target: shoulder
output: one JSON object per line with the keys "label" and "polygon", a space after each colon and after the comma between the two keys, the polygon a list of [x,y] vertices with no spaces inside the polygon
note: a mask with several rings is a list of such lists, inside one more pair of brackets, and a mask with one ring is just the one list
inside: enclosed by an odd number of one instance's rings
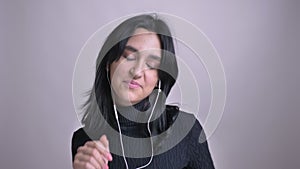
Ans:
{"label": "shoulder", "polygon": [[85,133],[84,128],[81,128],[77,129],[77,130],[73,132],[73,136],[82,136],[86,135],[86,131]]}
{"label": "shoulder", "polygon": [[168,125],[168,126],[172,124],[177,118],[179,114],[180,111],[178,106],[168,105],[166,105],[165,111],[166,109],[166,114]]}
{"label": "shoulder", "polygon": [[82,138],[89,138],[86,132],[85,132],[84,128],[80,128],[78,129],[74,132],[73,133],[73,139]]}
{"label": "shoulder", "polygon": [[199,121],[195,116],[194,114],[183,111],[177,106],[170,105],[166,105],[166,112],[169,125],[171,122],[171,125],[179,126],[178,128],[186,132],[188,137],[190,138],[192,137],[199,138],[200,135],[203,129]]}
{"label": "shoulder", "polygon": [[91,140],[91,139],[87,134],[84,129],[85,128],[80,128],[74,132],[72,137],[72,141],[73,143],[75,142],[79,143],[80,142],[85,142]]}
{"label": "shoulder", "polygon": [[194,114],[183,111],[177,106],[171,105],[166,105],[166,112],[168,120],[172,120],[173,121],[178,120],[182,123],[194,124],[195,122],[195,127],[199,127],[202,128],[199,122],[195,116]]}

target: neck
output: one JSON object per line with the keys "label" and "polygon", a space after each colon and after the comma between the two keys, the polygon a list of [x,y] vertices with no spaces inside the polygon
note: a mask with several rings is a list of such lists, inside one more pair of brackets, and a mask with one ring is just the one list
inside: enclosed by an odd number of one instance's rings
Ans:
{"label": "neck", "polygon": [[143,112],[149,109],[151,105],[149,99],[149,97],[147,97],[145,98],[139,102],[135,104],[127,106],[117,105],[118,110],[129,109],[127,110],[133,111],[131,110],[139,111]]}
{"label": "neck", "polygon": [[149,100],[149,97],[146,97],[146,98],[142,100],[138,103],[130,106],[118,106],[117,104],[117,110],[119,115],[124,119],[128,119],[129,121],[141,123],[146,123],[150,114],[151,106],[151,104]]}

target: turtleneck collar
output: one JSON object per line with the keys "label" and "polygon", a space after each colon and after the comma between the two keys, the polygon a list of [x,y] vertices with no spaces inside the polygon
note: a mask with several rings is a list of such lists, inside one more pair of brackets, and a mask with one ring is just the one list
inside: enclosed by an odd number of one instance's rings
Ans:
{"label": "turtleneck collar", "polygon": [[147,123],[149,116],[151,112],[152,108],[149,98],[150,97],[147,97],[135,105],[129,106],[117,106],[117,108],[119,116],[119,121],[121,125],[122,126],[126,126],[131,125],[129,126],[138,125],[135,123]]}
{"label": "turtleneck collar", "polygon": [[149,97],[147,97],[138,103],[134,105],[130,106],[117,106],[119,121],[122,132],[124,134],[128,136],[135,137],[148,137],[149,135],[147,129],[147,122],[151,112],[152,108]]}
{"label": "turtleneck collar", "polygon": [[[149,137],[149,133],[147,127],[148,122],[151,112],[154,111],[149,124],[152,132],[152,135],[155,135],[165,130],[166,129],[168,124],[164,125],[166,123],[168,123],[168,119],[167,119],[165,111],[166,109],[164,100],[158,100],[155,105],[155,107],[154,108],[154,103],[156,99],[157,93],[153,93],[138,103],[134,105],[130,106],[123,106],[117,105],[118,117],[120,125],[122,132],[122,134],[124,134],[131,137],[136,137],[140,138],[145,137]],[[116,130],[117,130],[117,126],[115,125],[114,125]],[[164,127],[160,127],[161,125],[166,126]]]}

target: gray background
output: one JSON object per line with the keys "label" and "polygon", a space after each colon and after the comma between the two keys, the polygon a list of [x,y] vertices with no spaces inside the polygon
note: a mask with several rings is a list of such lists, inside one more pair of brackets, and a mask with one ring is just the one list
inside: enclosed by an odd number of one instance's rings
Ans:
{"label": "gray background", "polygon": [[299,51],[300,37],[299,12],[300,5],[298,0],[232,0],[224,2],[190,1],[171,2],[161,1],[98,1],[94,0],[86,1],[81,0],[69,1],[44,1],[2,0],[0,6],[0,19],[1,23],[0,34],[1,43],[0,74],[1,79],[0,98],[1,113],[0,118],[0,169],[36,169],[71,168],[70,140],[73,131],[80,126],[72,103],[72,76],[75,62],[81,48],[89,37],[100,27],[112,20],[132,13],[154,11],[169,13],[185,18],[201,29],[210,39],[216,48],[223,63],[227,79],[228,92],[226,105],[223,117],[216,131],[209,139],[211,152],[217,169],[269,169],[300,168],[300,131],[300,113],[300,94]]}

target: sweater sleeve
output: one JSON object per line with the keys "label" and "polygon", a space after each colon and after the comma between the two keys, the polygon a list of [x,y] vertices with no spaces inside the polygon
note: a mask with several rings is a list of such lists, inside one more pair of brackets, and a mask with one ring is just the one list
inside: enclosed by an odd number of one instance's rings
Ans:
{"label": "sweater sleeve", "polygon": [[84,128],[81,128],[79,129],[73,133],[72,140],[72,148],[71,146],[72,152],[72,161],[74,161],[74,158],[77,152],[77,149],[81,146],[83,146],[86,142],[91,140],[88,136],[83,129]]}
{"label": "sweater sleeve", "polygon": [[213,161],[210,154],[208,145],[207,140],[201,144],[199,140],[201,131],[202,131],[202,128],[198,120],[196,120],[191,132],[191,135],[189,140],[188,149],[189,160],[188,167],[186,168],[195,169],[214,169],[214,166]]}

